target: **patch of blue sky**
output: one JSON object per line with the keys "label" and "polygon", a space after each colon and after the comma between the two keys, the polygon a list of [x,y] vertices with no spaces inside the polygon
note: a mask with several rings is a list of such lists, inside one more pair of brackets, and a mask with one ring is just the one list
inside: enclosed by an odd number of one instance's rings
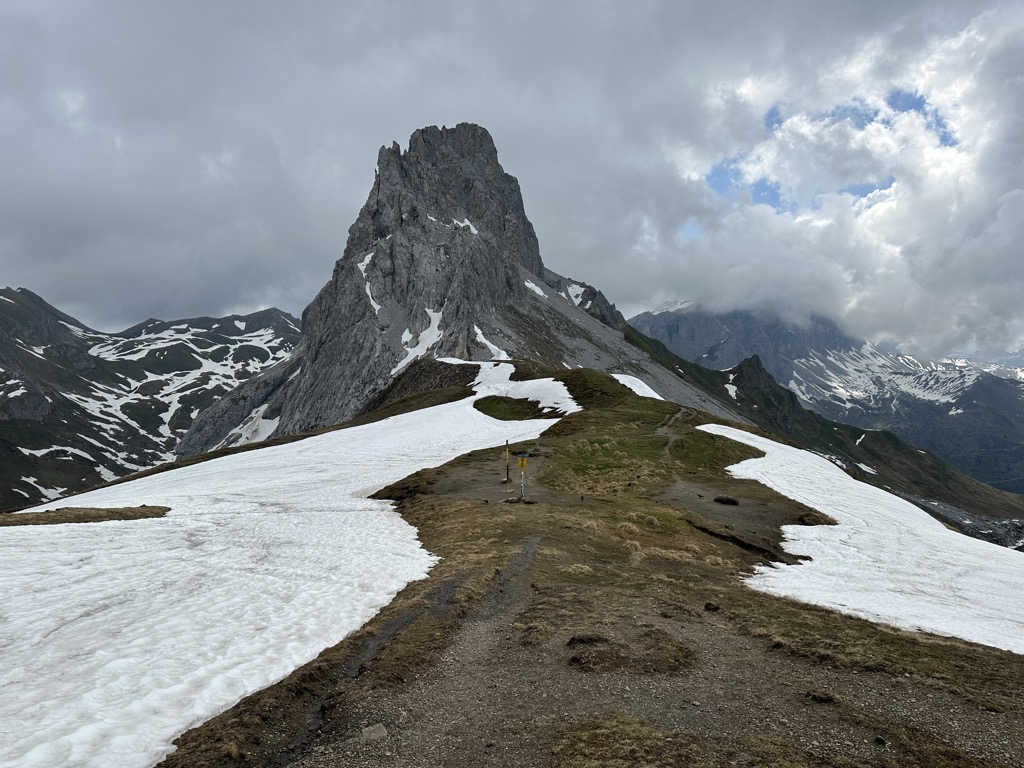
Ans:
{"label": "patch of blue sky", "polygon": [[765,129],[772,132],[779,128],[784,121],[782,117],[781,112],[778,105],[773,105],[764,116],[763,121]]}
{"label": "patch of blue sky", "polygon": [[886,104],[896,112],[903,112],[914,111],[924,116],[930,130],[936,134],[942,146],[954,146],[958,143],[942,115],[928,103],[926,98],[921,94],[904,91],[900,89],[892,89],[886,97]]}
{"label": "patch of blue sky", "polygon": [[911,93],[897,88],[890,91],[887,95],[885,101],[890,108],[897,112],[915,111],[925,115],[926,100],[922,95],[915,93]]}
{"label": "patch of blue sky", "polygon": [[895,181],[895,176],[890,176],[885,179],[876,182],[872,181],[848,185],[838,190],[839,193],[846,193],[858,198],[862,198],[876,191],[881,190],[889,189]]}
{"label": "patch of blue sky", "polygon": [[741,187],[742,173],[739,167],[740,156],[734,156],[723,160],[713,166],[705,177],[706,182],[718,195],[732,201],[736,200],[736,194]]}
{"label": "patch of blue sky", "polygon": [[754,182],[750,187],[751,199],[754,204],[763,204],[768,205],[779,211],[790,210],[792,206],[781,199],[779,183],[762,178]]}
{"label": "patch of blue sky", "polygon": [[780,212],[792,212],[796,206],[790,201],[783,199],[778,182],[763,177],[750,184],[745,183],[739,164],[742,156],[734,156],[721,161],[713,167],[705,177],[706,182],[719,196],[733,203],[748,195],[750,203],[768,205]]}
{"label": "patch of blue sky", "polygon": [[936,110],[931,110],[928,115],[928,126],[938,137],[942,146],[956,146],[958,142],[954,134],[950,131],[947,123],[940,113]]}
{"label": "patch of blue sky", "polygon": [[824,118],[834,122],[839,122],[845,120],[850,120],[858,130],[862,130],[878,118],[878,110],[869,107],[862,102],[855,100],[835,107],[824,114]]}
{"label": "patch of blue sky", "polygon": [[677,237],[681,240],[690,240],[697,239],[703,236],[704,232],[702,228],[696,220],[692,218],[687,218],[677,230]]}

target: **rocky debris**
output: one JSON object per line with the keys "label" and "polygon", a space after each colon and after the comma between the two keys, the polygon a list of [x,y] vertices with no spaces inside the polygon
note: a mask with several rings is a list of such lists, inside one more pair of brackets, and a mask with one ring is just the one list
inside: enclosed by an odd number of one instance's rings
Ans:
{"label": "rocky debris", "polygon": [[344,744],[361,744],[379,741],[388,737],[388,731],[382,723],[378,723],[361,729],[360,734],[347,740]]}

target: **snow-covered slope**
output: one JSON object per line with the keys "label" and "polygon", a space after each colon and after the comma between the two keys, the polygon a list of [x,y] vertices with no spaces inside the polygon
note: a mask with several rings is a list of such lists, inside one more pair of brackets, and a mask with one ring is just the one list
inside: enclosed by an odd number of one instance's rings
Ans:
{"label": "snow-covered slope", "polygon": [[833,350],[810,350],[806,356],[794,359],[792,376],[786,384],[806,403],[812,404],[822,401],[832,401],[847,409],[873,410],[879,408],[897,409],[901,398],[948,405],[948,411],[955,411],[957,402],[981,378],[982,370],[966,361],[945,360],[934,362],[921,361],[911,356],[886,354],[870,343],[865,342],[858,347]]}
{"label": "snow-covered slope", "polygon": [[0,466],[0,509],[42,501],[172,459],[175,445],[201,409],[254,374],[287,358],[300,333],[293,319],[278,310],[225,318],[199,318],[174,322],[152,320],[115,335],[90,330],[26,290],[0,289],[0,372],[0,452],[6,456]]}
{"label": "snow-covered slope", "polygon": [[907,629],[956,637],[1024,654],[1024,553],[971,538],[952,531],[910,503],[873,486],[854,480],[829,459],[730,427],[706,424],[698,429],[739,441],[765,452],[765,457],[748,460],[728,468],[734,476],[758,481],[795,500],[823,512],[837,521],[836,526],[785,526],[785,551],[812,558],[799,564],[763,566],[747,582],[755,588]]}
{"label": "snow-covered slope", "polygon": [[[241,453],[84,494],[75,498],[75,505],[105,507],[146,504],[172,507],[166,518],[126,522],[5,528],[0,541],[0,591],[5,595],[0,620],[0,765],[21,767],[69,765],[113,768],[150,766],[168,753],[175,735],[229,707],[249,693],[273,683],[365,623],[409,581],[424,577],[435,559],[421,548],[414,531],[386,503],[367,499],[368,494],[423,467],[435,466],[467,451],[536,437],[555,420],[497,421],[481,414],[468,399],[279,446]],[[563,385],[551,380],[509,382],[512,365],[484,363],[476,382],[477,397],[497,393],[532,398],[564,412],[578,409]]]}

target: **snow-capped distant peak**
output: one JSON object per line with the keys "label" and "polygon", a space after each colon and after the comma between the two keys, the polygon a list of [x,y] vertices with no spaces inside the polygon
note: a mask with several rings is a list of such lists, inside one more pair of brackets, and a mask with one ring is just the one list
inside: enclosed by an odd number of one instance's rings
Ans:
{"label": "snow-capped distant peak", "polygon": [[664,302],[651,312],[651,314],[658,314],[682,310],[691,308],[697,304],[694,300],[687,299],[683,300],[672,300]]}

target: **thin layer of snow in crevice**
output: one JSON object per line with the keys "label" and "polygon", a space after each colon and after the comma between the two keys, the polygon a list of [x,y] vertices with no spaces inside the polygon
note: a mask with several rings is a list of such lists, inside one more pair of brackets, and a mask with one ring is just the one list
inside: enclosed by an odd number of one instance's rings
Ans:
{"label": "thin layer of snow in crevice", "polygon": [[569,299],[577,306],[579,306],[582,296],[585,291],[585,286],[571,283],[568,286]]}
{"label": "thin layer of snow in crevice", "polygon": [[618,381],[639,396],[652,398],[660,400],[665,399],[654,390],[645,382],[634,376],[623,374],[613,373],[612,376]]}
{"label": "thin layer of snow in crevice", "polygon": [[761,566],[746,582],[754,588],[903,628],[956,637],[1024,654],[1024,553],[972,538],[950,530],[911,503],[870,485],[855,480],[823,457],[722,425],[705,425],[697,428],[755,447],[767,455],[729,467],[730,475],[758,481],[786,496],[831,516],[838,526],[784,526],[786,552],[812,558],[797,565]]}
{"label": "thin layer of snow in crevice", "polygon": [[0,629],[0,753],[9,764],[27,768],[73,765],[94,768],[144,768],[156,763],[173,750],[173,738],[290,673],[370,620],[408,581],[424,578],[436,559],[422,548],[413,529],[387,503],[366,498],[369,494],[420,469],[440,465],[465,452],[538,437],[554,420],[496,421],[474,409],[473,400],[498,389],[564,410],[576,405],[559,382],[510,382],[511,365],[484,363],[475,397],[274,447],[232,455],[76,496],[76,506],[115,507],[144,504],[170,506],[167,517],[136,521],[6,528],[0,543],[0,593],[5,594]]}
{"label": "thin layer of snow in crevice", "polygon": [[527,288],[544,298],[547,298],[547,296],[541,288],[531,281],[527,280],[523,282]]}
{"label": "thin layer of snow in crevice", "polygon": [[474,225],[470,222],[468,218],[464,218],[464,221],[459,221],[453,218],[452,220],[455,225],[461,228],[468,228],[473,235],[477,235],[478,231]]}
{"label": "thin layer of snow in crevice", "polygon": [[402,360],[391,370],[390,375],[394,376],[412,362],[426,353],[440,339],[442,334],[440,324],[442,317],[442,311],[436,311],[429,309],[424,309],[430,320],[429,327],[420,333],[417,344],[412,347],[408,346],[413,337],[411,331],[407,329],[403,332],[402,340],[407,356]]}
{"label": "thin layer of snow in crevice", "polygon": [[474,325],[475,339],[489,350],[493,359],[498,360],[507,360],[511,359],[508,353],[498,347],[486,339],[486,338],[478,326]]}
{"label": "thin layer of snow in crevice", "polygon": [[380,315],[379,314],[381,307],[374,299],[372,295],[370,286],[368,280],[364,286],[366,294],[373,309],[376,315]]}

